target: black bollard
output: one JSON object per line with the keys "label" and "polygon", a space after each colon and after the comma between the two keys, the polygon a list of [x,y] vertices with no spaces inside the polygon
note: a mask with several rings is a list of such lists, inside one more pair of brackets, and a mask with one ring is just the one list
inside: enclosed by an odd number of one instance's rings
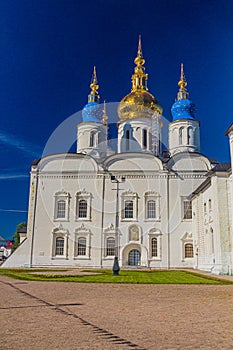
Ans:
{"label": "black bollard", "polygon": [[118,276],[119,274],[120,268],[119,266],[118,257],[114,257],[114,262],[112,270],[113,270],[113,276]]}

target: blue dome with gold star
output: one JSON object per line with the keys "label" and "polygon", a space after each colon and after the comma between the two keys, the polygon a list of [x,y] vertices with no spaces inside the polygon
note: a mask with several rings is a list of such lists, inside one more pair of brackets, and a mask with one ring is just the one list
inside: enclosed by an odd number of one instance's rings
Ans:
{"label": "blue dome with gold star", "polygon": [[100,105],[99,104],[99,98],[98,89],[99,87],[97,82],[96,67],[94,67],[93,75],[92,78],[90,86],[91,90],[90,94],[88,96],[88,102],[84,107],[82,111],[82,116],[83,122],[101,122],[102,116],[103,116],[103,112]]}
{"label": "blue dome with gold star", "polygon": [[103,113],[100,105],[96,102],[89,102],[89,103],[85,105],[82,111],[82,118],[83,122],[101,122],[102,117]]}
{"label": "blue dome with gold star", "polygon": [[171,112],[173,119],[173,120],[188,119],[195,119],[195,105],[188,99],[181,99],[183,100],[178,100],[172,105]]}

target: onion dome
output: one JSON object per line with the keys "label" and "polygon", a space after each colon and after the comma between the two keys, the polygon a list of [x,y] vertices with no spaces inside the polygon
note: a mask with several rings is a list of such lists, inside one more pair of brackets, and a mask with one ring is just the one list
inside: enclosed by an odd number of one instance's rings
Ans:
{"label": "onion dome", "polygon": [[141,41],[141,37],[139,37],[139,40],[137,56],[134,61],[136,65],[134,69],[134,73],[132,76],[132,87],[131,92],[122,99],[119,105],[118,110],[120,121],[137,118],[151,118],[156,111],[160,115],[162,115],[162,107],[158,101],[153,95],[148,92],[147,84],[148,76],[145,72],[145,66],[144,68],[145,61],[142,54]]}
{"label": "onion dome", "polygon": [[99,86],[98,85],[96,71],[96,67],[94,67],[93,75],[92,78],[90,86],[91,90],[90,94],[88,96],[88,102],[84,107],[82,111],[82,116],[83,122],[101,122],[103,112],[100,105],[99,106],[99,101],[100,95],[99,97],[98,90]]}
{"label": "onion dome", "polygon": [[183,64],[181,64],[181,73],[180,80],[178,83],[179,89],[176,102],[172,105],[171,111],[173,119],[173,120],[188,119],[195,119],[195,105],[188,98],[188,92],[186,88],[187,84],[187,82],[185,78]]}

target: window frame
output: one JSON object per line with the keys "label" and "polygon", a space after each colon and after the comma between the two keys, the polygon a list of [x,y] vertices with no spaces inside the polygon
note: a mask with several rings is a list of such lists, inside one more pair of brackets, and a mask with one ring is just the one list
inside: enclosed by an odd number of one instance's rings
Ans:
{"label": "window frame", "polygon": [[[187,259],[188,260],[194,259],[194,247],[195,249],[194,245],[193,236],[191,232],[186,232],[186,234],[185,232],[181,238],[182,250],[182,259],[181,259],[184,263]],[[186,252],[185,248],[187,244],[191,244],[193,248],[192,247],[193,251],[193,257],[186,257]]]}
{"label": "window frame", "polygon": [[[146,205],[146,211],[147,211],[146,213],[147,219],[156,219],[156,201],[153,199],[148,199]],[[151,204],[153,204],[153,208],[150,207]],[[153,213],[154,215],[151,214]]]}
{"label": "window frame", "polygon": [[133,219],[134,215],[134,204],[133,200],[126,200],[124,203],[124,218],[127,219]]}
{"label": "window frame", "polygon": [[[83,190],[76,193],[76,201],[75,220],[78,221],[91,221],[92,219],[91,215],[92,213],[92,206],[91,208],[92,202],[92,194],[83,189]],[[79,216],[80,212],[80,205],[79,207],[80,201],[86,201],[86,215],[85,217],[81,217]]]}
{"label": "window frame", "polygon": [[[64,250],[65,242],[64,237],[61,236],[57,236],[55,239],[55,256],[64,256]],[[59,243],[61,240],[63,244],[62,245],[58,245],[58,241]]]}
{"label": "window frame", "polygon": [[[109,237],[106,237],[105,248],[105,256],[108,257],[114,257],[116,254],[116,241],[115,237],[111,236],[107,236]],[[109,245],[110,240],[111,242],[112,240],[113,244]],[[108,253],[111,252],[111,254]]]}
{"label": "window frame", "polygon": [[[153,261],[154,260],[162,260],[162,234],[160,230],[156,228],[151,228],[148,234],[149,240],[149,260]],[[154,239],[156,239],[157,245],[157,255],[155,256],[153,256],[152,251],[152,243]]]}
{"label": "window frame", "polygon": [[[69,221],[70,202],[70,198],[71,198],[69,193],[65,191],[58,191],[60,192],[56,192],[54,196],[54,216],[53,221]],[[64,202],[65,204],[65,213],[64,217],[62,217],[58,216],[58,206],[60,202]]]}
{"label": "window frame", "polygon": [[[87,250],[87,241],[86,237],[80,236],[79,238],[78,236],[77,245],[77,256],[86,256]],[[85,244],[83,244],[81,243],[85,242]],[[83,242],[81,242],[82,240]]]}
{"label": "window frame", "polygon": [[192,208],[192,201],[186,197],[182,197],[181,203],[182,207],[182,221],[191,221],[193,219]]}
{"label": "window frame", "polygon": [[[76,228],[74,234],[75,238],[74,251],[74,260],[88,260],[90,259],[91,251],[91,230],[82,223],[82,225],[78,228]],[[85,251],[85,255],[83,254],[78,254],[79,252],[79,240],[81,239],[85,239],[86,241]]]}
{"label": "window frame", "polygon": [[[148,191],[144,193],[144,220],[147,221],[160,221],[160,195],[158,192],[152,191]],[[156,202],[155,203],[155,217],[153,218],[149,217],[148,212],[148,203],[152,201]]]}
{"label": "window frame", "polygon": [[[194,257],[194,250],[193,243],[189,242],[185,242],[184,245],[184,259],[193,259]],[[187,250],[186,250],[189,245],[192,249],[191,248],[192,256],[186,256],[190,254],[187,254]]]}
{"label": "window frame", "polygon": [[[68,239],[69,233],[67,229],[63,228],[63,227],[60,223],[59,227],[55,227],[52,232],[52,248],[51,255],[52,259],[68,259]],[[56,246],[57,240],[59,238],[64,240],[63,250],[63,254],[57,254],[57,244]]]}
{"label": "window frame", "polygon": [[[138,197],[137,193],[133,192],[130,190],[126,192],[124,192],[121,196],[121,221],[137,221],[138,213]],[[132,216],[130,217],[126,217],[126,203],[129,202],[133,202],[132,208],[131,213],[132,211]]]}

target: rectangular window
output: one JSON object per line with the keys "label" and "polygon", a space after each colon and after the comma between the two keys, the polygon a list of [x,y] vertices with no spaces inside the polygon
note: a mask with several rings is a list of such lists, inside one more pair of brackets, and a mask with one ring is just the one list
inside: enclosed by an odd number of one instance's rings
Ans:
{"label": "rectangular window", "polygon": [[192,202],[188,200],[184,200],[183,203],[183,212],[184,210],[183,215],[184,213],[183,218],[184,219],[192,219]]}
{"label": "rectangular window", "polygon": [[61,200],[57,202],[57,216],[55,217],[60,218],[65,218],[66,214],[66,202],[63,200]]}
{"label": "rectangular window", "polygon": [[64,253],[64,238],[59,237],[57,238],[56,239],[56,244],[55,251],[55,255],[63,255]]}
{"label": "rectangular window", "polygon": [[133,218],[133,201],[126,201],[125,204],[124,215],[125,213],[124,217],[127,219],[128,218]]}
{"label": "rectangular window", "polygon": [[155,219],[156,217],[156,202],[153,200],[151,200],[147,202],[147,218],[150,219]]}
{"label": "rectangular window", "polygon": [[186,245],[185,243],[185,258],[193,258],[193,244],[191,244],[187,243]]}
{"label": "rectangular window", "polygon": [[113,238],[107,238],[106,251],[106,256],[114,256],[115,254],[115,239]]}
{"label": "rectangular window", "polygon": [[81,218],[87,218],[87,201],[85,200],[79,200],[78,205],[78,217]]}
{"label": "rectangular window", "polygon": [[86,254],[86,238],[79,238],[78,241],[78,255],[85,256]]}
{"label": "rectangular window", "polygon": [[157,238],[152,238],[151,241],[151,256],[153,257],[157,257],[158,255],[158,242]]}

